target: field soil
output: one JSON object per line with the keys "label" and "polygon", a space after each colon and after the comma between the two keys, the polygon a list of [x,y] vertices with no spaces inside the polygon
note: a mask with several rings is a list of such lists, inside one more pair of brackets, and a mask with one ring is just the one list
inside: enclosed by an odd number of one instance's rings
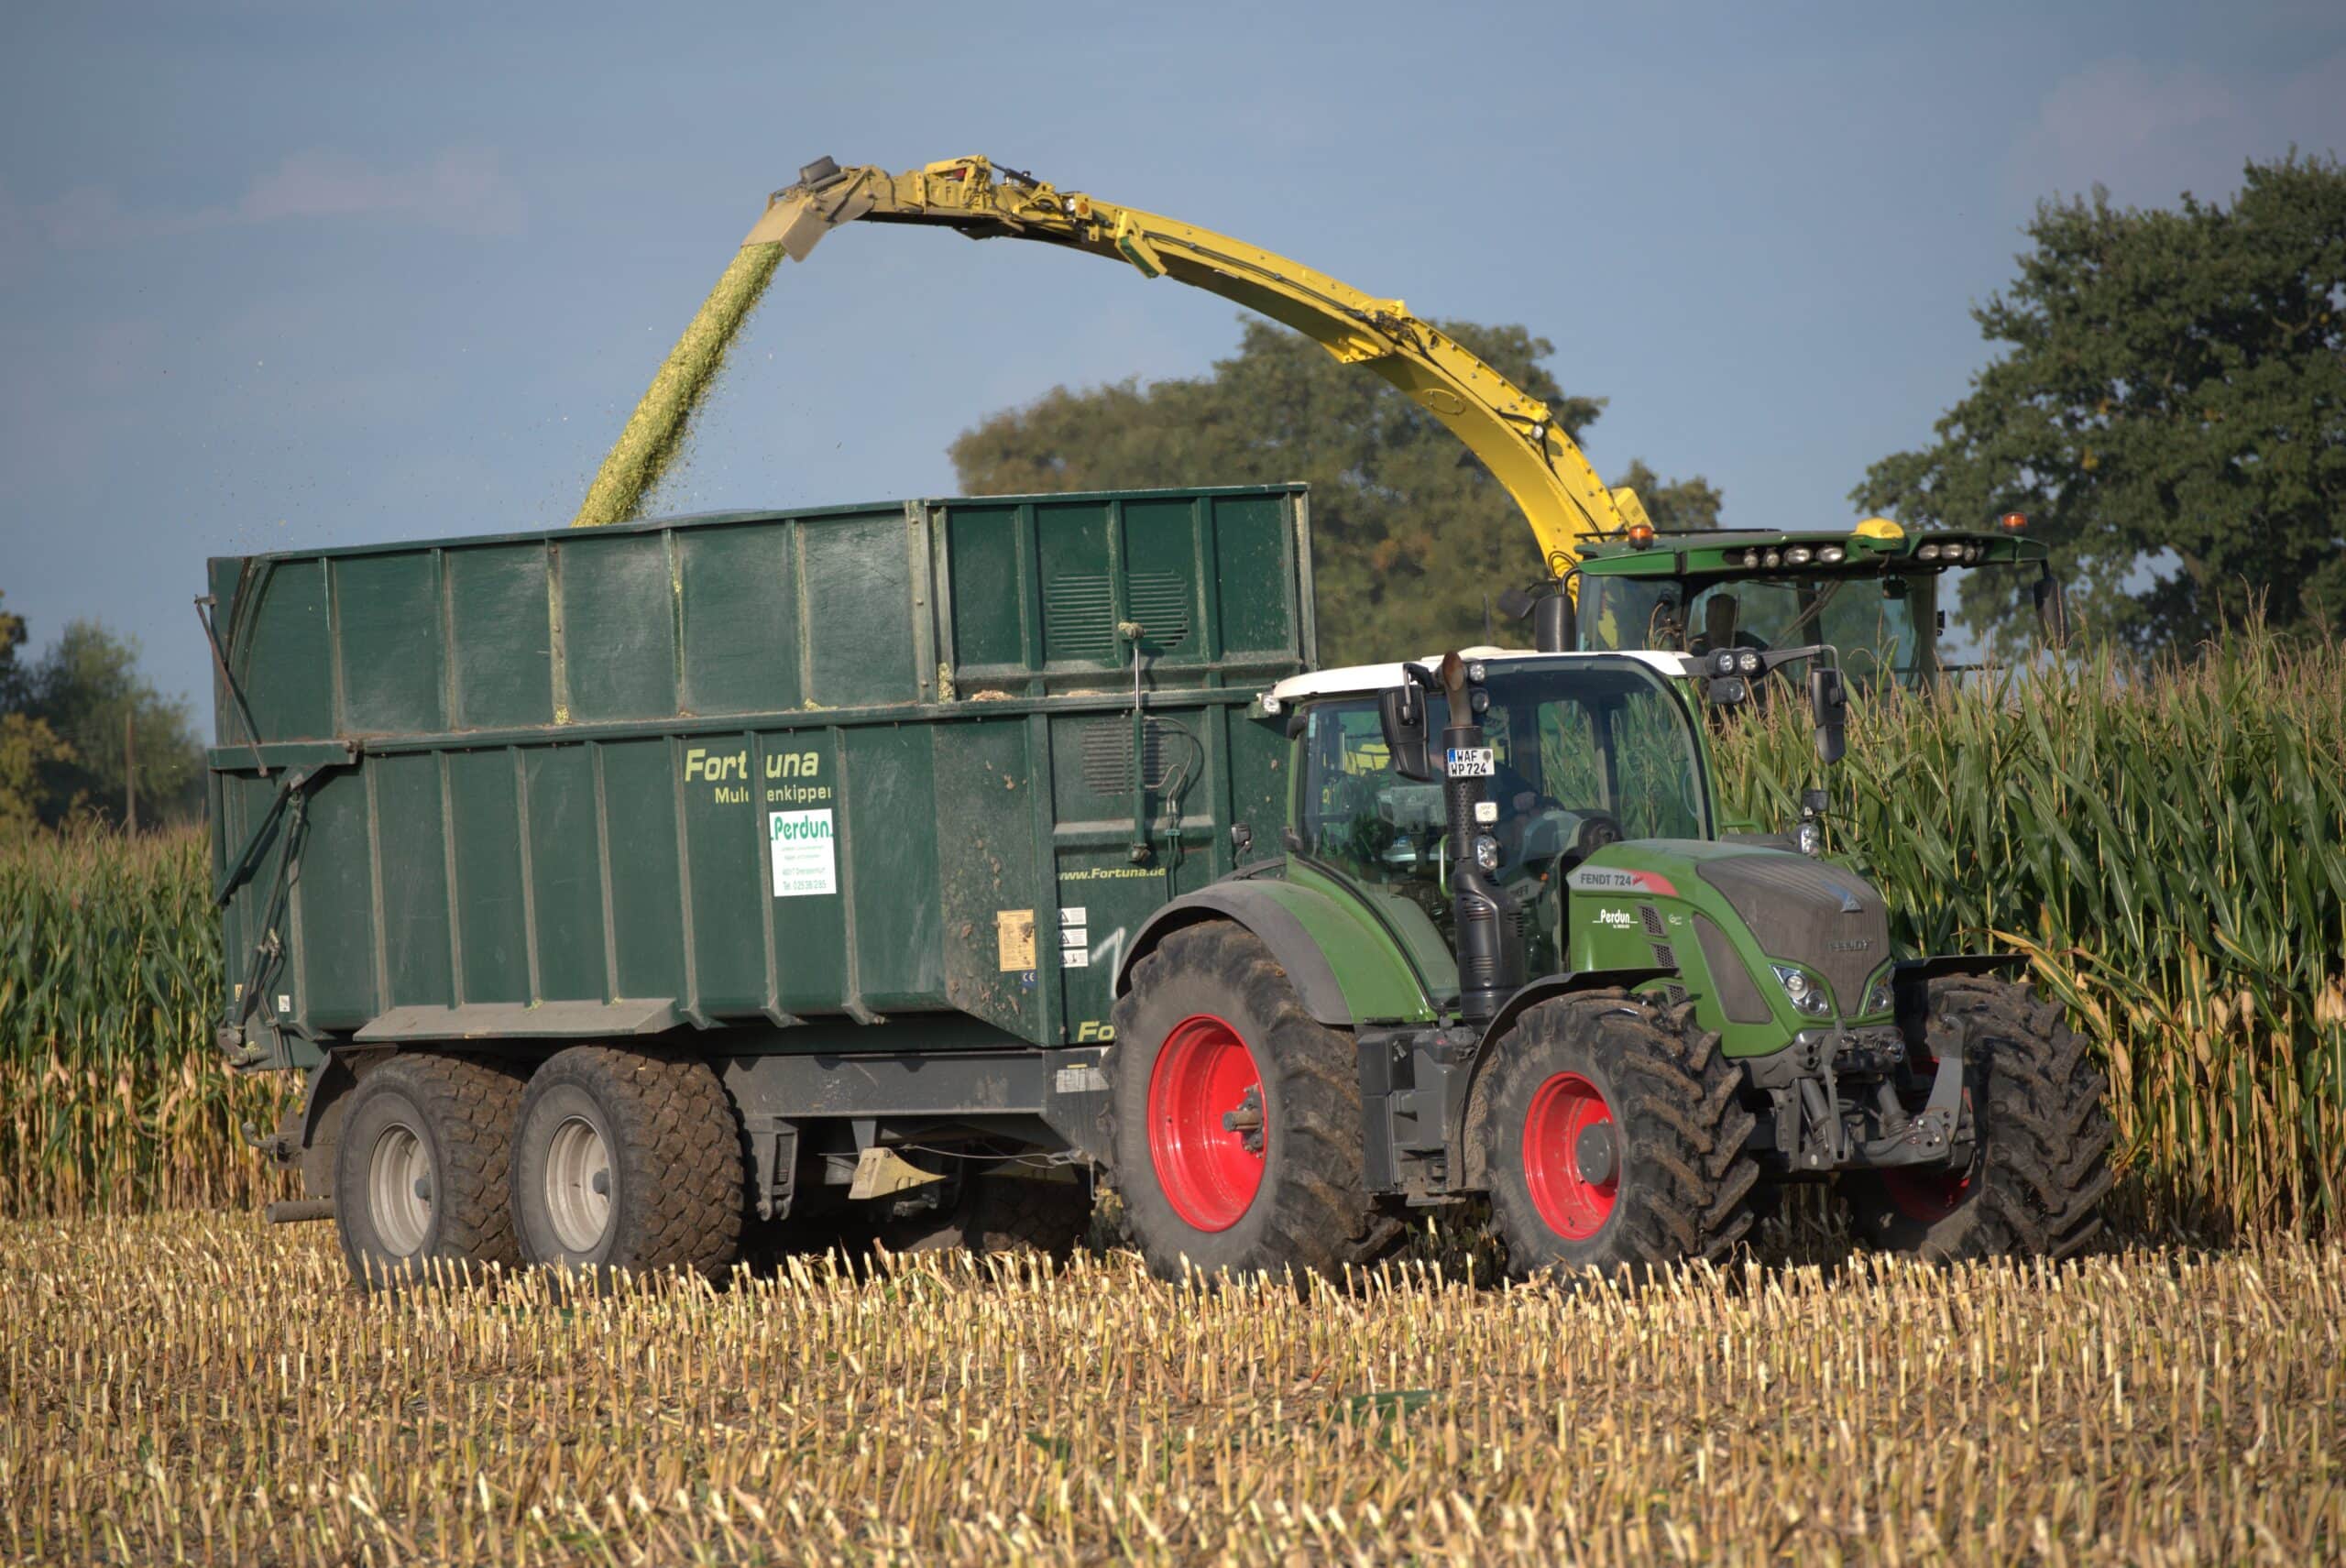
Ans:
{"label": "field soil", "polygon": [[0,1223],[0,1552],[19,1562],[352,1563],[1095,1562],[1125,1558],[1244,1562],[2315,1563],[2346,1553],[2346,1249],[2277,1240],[2220,1254],[2136,1250],[2058,1269],[1851,1265],[1690,1275],[1644,1293],[1484,1286],[1413,1266],[1343,1290],[1264,1287],[1202,1292],[1151,1282],[1125,1252],[1051,1275],[954,1254],[847,1273],[835,1259],[725,1284],[629,1284],[605,1299],[557,1295],[542,1277],[356,1294],[324,1225],[269,1230],[241,1215]]}

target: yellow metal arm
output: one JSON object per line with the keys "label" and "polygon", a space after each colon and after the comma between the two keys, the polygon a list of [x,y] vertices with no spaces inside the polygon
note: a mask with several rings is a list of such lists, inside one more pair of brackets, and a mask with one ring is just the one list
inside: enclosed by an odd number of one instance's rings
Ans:
{"label": "yellow metal arm", "polygon": [[1299,262],[1192,225],[1071,192],[971,156],[895,175],[875,166],[813,165],[801,183],[775,193],[743,248],[778,247],[794,260],[804,259],[829,229],[854,220],[950,226],[974,237],[1014,237],[1053,243],[1129,263],[1148,277],[1167,276],[1240,302],[1307,334],[1343,363],[1365,365],[1428,410],[1468,446],[1514,498],[1530,523],[1551,574],[1561,576],[1579,557],[1579,539],[1616,532],[1646,519],[1637,497],[1626,487],[1609,489],[1548,408],[1396,300],[1378,300]]}

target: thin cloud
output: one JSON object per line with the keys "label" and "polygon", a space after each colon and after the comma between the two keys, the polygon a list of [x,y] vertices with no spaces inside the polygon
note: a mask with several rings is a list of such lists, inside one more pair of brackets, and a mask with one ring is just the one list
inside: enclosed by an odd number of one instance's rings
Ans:
{"label": "thin cloud", "polygon": [[2193,63],[2157,69],[2134,57],[2114,57],[2093,62],[2059,82],[2047,93],[2034,122],[2018,137],[2007,162],[2010,194],[2024,203],[2050,195],[2074,196],[2100,184],[2121,203],[2165,204],[2187,190],[2203,199],[2222,200],[2237,189],[2246,159],[2281,157],[2293,144],[2309,154],[2337,149],[2346,139],[2346,52],[2323,59],[2277,80],[2239,81],[2218,76]]}
{"label": "thin cloud", "polygon": [[48,203],[27,205],[13,203],[0,191],[0,258],[18,258],[37,241],[55,249],[99,248],[151,242],[208,230],[301,220],[373,219],[478,236],[504,236],[521,232],[526,216],[521,196],[503,172],[495,152],[462,148],[444,151],[423,165],[379,170],[348,156],[317,148],[296,153],[252,181],[235,203],[189,209],[140,208],[125,203],[110,186],[80,186]]}

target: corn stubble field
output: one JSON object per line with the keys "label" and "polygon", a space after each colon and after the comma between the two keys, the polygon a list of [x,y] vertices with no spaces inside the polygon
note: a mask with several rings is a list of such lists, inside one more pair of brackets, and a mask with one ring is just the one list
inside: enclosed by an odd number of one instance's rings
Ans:
{"label": "corn stubble field", "polygon": [[[1835,832],[1891,897],[1900,938],[1922,948],[2018,948],[2106,1059],[2123,1168],[2108,1248],[2065,1268],[1925,1268],[1847,1256],[1824,1202],[1797,1202],[1752,1262],[1643,1291],[1492,1288],[1488,1247],[1438,1235],[1357,1289],[1187,1291],[1147,1280],[1130,1254],[1107,1249],[1056,1277],[970,1259],[807,1264],[717,1288],[646,1283],[608,1299],[561,1299],[543,1278],[449,1284],[371,1299],[349,1290],[327,1227],[263,1228],[251,1208],[290,1191],[259,1169],[236,1128],[270,1124],[288,1083],[230,1077],[206,1044],[222,974],[200,841],[82,837],[0,850],[0,1552],[17,1561],[351,1563],[1085,1561],[1111,1559],[2048,1562],[2313,1562],[2346,1556],[2339,1440],[2346,1399],[2346,654],[2290,651],[2253,634],[2191,666],[2112,670],[1860,709],[1836,790]],[[1722,789],[1763,818],[1787,819],[1809,740],[1795,714],[1730,732]]]}
{"label": "corn stubble field", "polygon": [[1150,1281],[1125,1253],[1052,1276],[963,1258],[889,1264],[853,1277],[822,1263],[718,1289],[662,1284],[565,1302],[540,1278],[357,1296],[324,1235],[210,1217],[22,1224],[10,1234],[0,1313],[12,1325],[0,1369],[0,1541],[24,1561],[904,1563],[1213,1557],[1231,1561],[2322,1562],[2346,1549],[2340,1437],[2346,1409],[2346,1257],[2336,1247],[2274,1240],[2217,1255],[2123,1252],[2056,1271],[1856,1264],[1837,1280],[1811,1266],[1691,1277],[1643,1293],[1489,1288],[1398,1268],[1350,1292],[1248,1286],[1211,1296]]}

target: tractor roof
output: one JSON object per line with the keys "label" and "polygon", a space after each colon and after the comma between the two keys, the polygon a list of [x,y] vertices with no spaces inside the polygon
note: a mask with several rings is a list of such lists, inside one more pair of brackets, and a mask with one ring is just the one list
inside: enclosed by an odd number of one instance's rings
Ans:
{"label": "tractor roof", "polygon": [[[1517,667],[1530,665],[1561,667],[1617,664],[1626,660],[1643,663],[1667,679],[1678,679],[1689,673],[1685,656],[1646,650],[1546,653],[1485,645],[1458,650],[1462,657]],[[1272,703],[1282,705],[1324,696],[1372,694],[1404,684],[1403,663],[1396,662],[1309,672],[1284,679],[1264,696]],[[1429,668],[1438,666],[1443,655],[1437,652],[1418,662]]]}

